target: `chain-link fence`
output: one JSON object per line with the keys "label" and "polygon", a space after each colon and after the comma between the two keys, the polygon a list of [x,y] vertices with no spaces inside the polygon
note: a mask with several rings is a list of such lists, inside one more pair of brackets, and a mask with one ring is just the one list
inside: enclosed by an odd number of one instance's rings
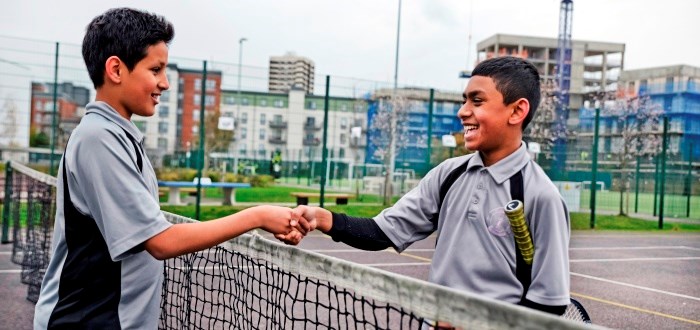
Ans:
{"label": "chain-link fence", "polygon": [[[462,146],[453,147],[442,143],[442,138],[463,131],[456,115],[462,100],[461,91],[437,91],[427,86],[417,87],[391,82],[337,76],[314,72],[313,60],[289,54],[270,59],[268,67],[245,65],[243,55],[235,62],[181,58],[171,53],[166,72],[170,87],[161,97],[154,116],[130,118],[145,135],[145,147],[150,160],[160,172],[172,168],[186,168],[223,174],[270,174],[283,184],[382,193],[386,171],[393,171],[394,192],[403,193],[412,188],[425,173],[443,160],[466,152]],[[84,114],[86,105],[96,95],[82,59],[80,45],[0,36],[0,150],[3,158],[44,165],[54,174],[69,134]],[[660,156],[640,158],[622,165],[607,152],[599,151],[594,162],[591,140],[579,137],[568,141],[563,155],[535,155],[537,161],[560,186],[563,196],[576,189],[577,198],[566,198],[573,211],[588,212],[591,207],[591,188],[596,187],[595,211],[603,213],[620,213],[700,219],[697,196],[700,191],[699,176],[690,151],[690,159],[670,148],[662,162]],[[564,158],[565,171],[552,174],[552,164]],[[379,116],[382,111],[404,114],[395,118]],[[670,139],[683,133],[675,130]],[[402,102],[387,102],[391,99],[402,99]]]}

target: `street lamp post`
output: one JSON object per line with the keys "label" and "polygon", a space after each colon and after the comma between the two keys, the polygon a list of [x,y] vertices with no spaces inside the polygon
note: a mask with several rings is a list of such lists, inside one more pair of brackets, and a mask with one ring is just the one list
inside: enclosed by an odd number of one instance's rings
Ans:
{"label": "street lamp post", "polygon": [[[240,112],[241,96],[241,88],[242,66],[242,52],[243,42],[248,40],[245,38],[239,38],[239,49],[238,72],[238,79],[237,98],[236,102],[237,106],[236,117],[236,123],[238,127],[237,131],[240,131],[240,122],[241,116]],[[241,134],[239,132],[236,132],[240,139]],[[237,169],[234,169],[234,172],[237,173]],[[241,142],[245,144],[245,141],[241,141]]]}
{"label": "street lamp post", "polygon": [[401,11],[402,0],[399,0],[398,12],[397,29],[395,60],[394,85],[392,94],[393,102],[391,111],[395,112],[390,117],[390,123],[389,132],[390,136],[389,147],[389,161],[387,171],[387,176],[385,179],[385,183],[384,204],[388,204],[393,194],[393,174],[395,170],[397,129],[397,106],[396,97],[398,85],[398,71],[399,49],[400,33]]}

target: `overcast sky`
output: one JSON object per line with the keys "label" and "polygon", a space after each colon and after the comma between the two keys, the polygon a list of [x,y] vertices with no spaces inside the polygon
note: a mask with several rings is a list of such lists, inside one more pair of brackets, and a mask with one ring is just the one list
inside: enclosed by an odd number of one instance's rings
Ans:
{"label": "overcast sky", "polygon": [[[188,1],[181,0],[119,1],[69,0],[60,1],[38,0],[10,0],[3,3],[0,13],[0,35],[80,44],[86,24],[95,16],[112,7],[126,6],[143,9],[164,15],[175,25],[176,35],[170,50],[171,57],[184,57],[223,62],[238,63],[238,39],[245,36],[243,65],[267,67],[269,57],[291,51],[315,61],[318,81],[324,74],[389,82],[393,82],[398,4],[399,0],[353,0],[349,1],[313,0],[210,0]],[[403,0],[402,7],[398,78],[400,83],[458,91],[463,88],[464,81],[457,78],[458,72],[466,68],[469,54],[472,62],[476,59],[475,43],[498,33],[557,37],[560,0]],[[574,0],[573,39],[626,43],[625,68],[631,69],[681,64],[700,66],[700,43],[697,34],[700,30],[700,0]],[[473,42],[468,43],[470,31]]]}

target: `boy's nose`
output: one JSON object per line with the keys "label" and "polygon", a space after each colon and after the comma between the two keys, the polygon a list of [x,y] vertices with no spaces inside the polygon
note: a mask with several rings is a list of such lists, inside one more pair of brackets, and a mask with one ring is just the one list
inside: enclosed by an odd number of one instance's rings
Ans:
{"label": "boy's nose", "polygon": [[159,83],[159,88],[161,88],[163,90],[168,90],[169,88],[169,82],[166,75],[166,77],[162,79]]}

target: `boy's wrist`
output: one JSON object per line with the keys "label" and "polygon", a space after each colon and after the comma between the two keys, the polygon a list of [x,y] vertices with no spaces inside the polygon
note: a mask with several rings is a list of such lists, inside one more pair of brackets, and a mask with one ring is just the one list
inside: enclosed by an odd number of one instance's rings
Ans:
{"label": "boy's wrist", "polygon": [[320,207],[316,209],[317,229],[325,233],[329,232],[332,228],[333,224],[333,217],[331,212]]}

